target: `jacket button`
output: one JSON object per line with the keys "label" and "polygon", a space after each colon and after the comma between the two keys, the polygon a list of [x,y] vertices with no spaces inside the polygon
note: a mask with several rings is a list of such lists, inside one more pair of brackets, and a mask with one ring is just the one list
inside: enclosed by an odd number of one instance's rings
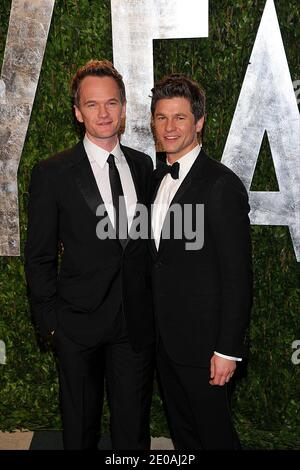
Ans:
{"label": "jacket button", "polygon": [[155,267],[158,268],[162,266],[164,264],[160,261],[159,261],[155,263]]}

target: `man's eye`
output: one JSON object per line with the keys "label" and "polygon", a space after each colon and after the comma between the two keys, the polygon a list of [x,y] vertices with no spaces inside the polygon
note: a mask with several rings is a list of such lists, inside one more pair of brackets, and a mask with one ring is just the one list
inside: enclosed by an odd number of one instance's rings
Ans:
{"label": "man's eye", "polygon": [[93,103],[88,103],[87,107],[88,106],[90,108],[95,106],[95,104]]}

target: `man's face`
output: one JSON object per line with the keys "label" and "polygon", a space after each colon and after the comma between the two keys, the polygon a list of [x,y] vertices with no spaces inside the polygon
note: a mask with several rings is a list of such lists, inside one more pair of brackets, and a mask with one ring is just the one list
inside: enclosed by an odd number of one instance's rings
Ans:
{"label": "man's face", "polygon": [[170,162],[174,162],[192,150],[197,144],[197,133],[201,131],[204,123],[204,116],[197,123],[192,112],[190,103],[186,98],[180,97],[174,97],[167,99],[162,99],[157,102],[154,114],[154,124],[156,136],[165,151]]}
{"label": "man's face", "polygon": [[111,77],[86,76],[81,82],[79,95],[80,95],[79,105],[75,107],[75,113],[77,120],[85,125],[86,135],[92,142],[110,152],[115,146],[118,140],[118,133],[125,113],[126,105],[121,103],[119,88],[115,80]]}

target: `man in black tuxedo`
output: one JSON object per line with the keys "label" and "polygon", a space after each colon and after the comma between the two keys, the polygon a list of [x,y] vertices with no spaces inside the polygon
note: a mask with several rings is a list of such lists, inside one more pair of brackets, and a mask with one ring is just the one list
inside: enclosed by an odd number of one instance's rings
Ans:
{"label": "man in black tuxedo", "polygon": [[228,168],[207,156],[199,143],[204,124],[205,96],[197,83],[181,75],[171,75],[156,84],[152,91],[151,109],[155,134],[158,142],[166,153],[166,162],[159,162],[154,173],[151,250],[153,262],[152,283],[158,342],[157,353],[158,370],[171,431],[176,449],[239,449],[239,442],[231,421],[228,394],[229,382],[234,373],[236,365],[244,356],[252,293],[251,246],[248,214],[249,210],[247,193],[239,178]]}
{"label": "man in black tuxedo", "polygon": [[[72,90],[76,119],[85,126],[85,138],[74,147],[38,163],[33,169],[30,187],[28,234],[26,248],[26,273],[32,310],[41,334],[46,335],[52,334],[54,346],[58,359],[65,449],[96,449],[102,412],[104,381],[105,376],[110,413],[112,445],[114,449],[150,449],[149,417],[152,391],[154,338],[151,299],[146,240],[130,238],[130,230],[137,203],[147,205],[153,164],[150,157],[119,143],[119,134],[126,107],[125,87],[121,76],[109,61],[91,61],[78,70],[72,81]],[[101,221],[108,220],[105,233]],[[64,248],[60,258],[58,254],[59,245]]]}

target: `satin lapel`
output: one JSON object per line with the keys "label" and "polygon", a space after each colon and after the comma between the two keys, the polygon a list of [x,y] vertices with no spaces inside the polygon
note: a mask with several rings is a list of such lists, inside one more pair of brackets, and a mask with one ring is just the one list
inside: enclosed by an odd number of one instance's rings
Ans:
{"label": "satin lapel", "polygon": [[170,205],[175,204],[180,201],[180,200],[191,185],[195,180],[197,180],[203,176],[202,173],[202,168],[204,164],[207,159],[207,157],[203,150],[201,150],[190,170],[175,194],[172,200]]}
{"label": "satin lapel", "polygon": [[[76,146],[74,162],[75,163],[71,169],[74,178],[89,208],[96,217],[96,212],[99,205],[103,205],[104,203],[98,188],[90,163],[82,143],[81,143]],[[114,231],[114,229],[109,219],[110,226],[109,231]]]}
{"label": "satin lapel", "polygon": [[154,203],[156,196],[162,180],[163,178],[157,176],[157,169],[159,169],[159,166],[165,164],[165,162],[159,160],[158,159],[156,168],[154,171],[152,176],[151,195],[151,204]]}
{"label": "satin lapel", "polygon": [[95,216],[98,205],[103,204],[103,200],[100,194],[94,175],[83,145],[82,144],[82,148],[78,150],[79,161],[74,165],[72,169],[74,178],[86,202]]}
{"label": "satin lapel", "polygon": [[121,144],[120,146],[125,157],[131,173],[133,180],[136,192],[137,198],[137,202],[144,202],[142,198],[141,179],[139,176],[138,167],[134,159],[131,157],[130,152],[127,148],[124,148]]}
{"label": "satin lapel", "polygon": [[[170,204],[170,207],[166,215],[166,220],[169,214],[169,211],[172,205],[179,203],[188,189],[192,186],[199,185],[201,180],[205,176],[203,170],[204,165],[208,158],[204,151],[201,148],[201,150],[190,170],[175,194]],[[158,253],[161,253],[165,244],[165,240],[161,237]]]}
{"label": "satin lapel", "polygon": [[[125,157],[130,170],[133,181],[135,188],[137,199],[137,204],[140,203],[145,203],[145,202],[142,197],[141,178],[139,177],[139,173],[138,166],[135,161],[131,156],[130,154],[130,150],[128,148],[124,148],[124,146],[120,145],[122,151]],[[123,249],[125,249],[131,239],[130,236],[130,230],[126,241],[127,242],[123,245]],[[137,214],[135,214],[134,218],[135,218]]]}
{"label": "satin lapel", "polygon": [[[152,229],[152,223],[151,225],[152,217],[152,211],[153,205],[155,201],[157,193],[163,178],[157,178],[156,174],[156,170],[155,169],[152,176],[151,199],[151,207],[150,205],[151,210],[150,227],[151,233],[150,248],[154,257],[156,257],[158,253],[156,246]],[[159,159],[157,162],[157,169],[161,163],[162,165],[162,163]]]}

